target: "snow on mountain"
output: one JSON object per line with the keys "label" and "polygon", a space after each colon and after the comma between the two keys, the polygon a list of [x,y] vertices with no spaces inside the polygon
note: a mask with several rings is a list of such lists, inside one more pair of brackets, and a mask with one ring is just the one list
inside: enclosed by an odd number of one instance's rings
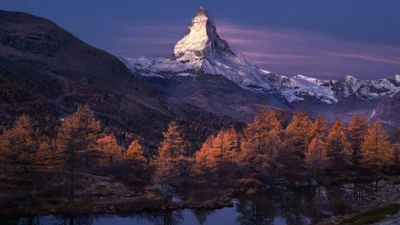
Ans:
{"label": "snow on mountain", "polygon": [[209,13],[201,6],[192,21],[185,36],[175,45],[173,57],[169,58],[148,58],[144,57],[138,58],[122,58],[122,60],[132,72],[147,76],[173,76],[181,72],[189,73],[195,76],[203,73],[215,75],[223,75],[243,88],[255,91],[268,91],[272,90],[271,84],[269,83],[265,74],[252,64],[252,62],[244,55],[231,48],[227,42],[219,37],[216,26]]}
{"label": "snow on mountain", "polygon": [[176,43],[173,55],[169,58],[149,58],[145,57],[135,58],[121,58],[121,61],[135,74],[142,76],[150,76],[164,78],[170,78],[176,76],[199,76],[203,74],[222,75],[237,84],[244,89],[259,92],[264,92],[268,93],[273,92],[280,94],[286,98],[288,102],[303,101],[307,99],[315,99],[328,104],[338,103],[337,102],[354,94],[358,97],[364,99],[371,99],[383,97],[391,97],[400,91],[400,75],[395,75],[388,78],[377,80],[360,80],[348,75],[338,81],[330,80],[321,80],[301,75],[298,75],[291,78],[273,74],[268,71],[257,68],[245,55],[231,48],[228,42],[219,37],[215,24],[210,14],[201,6],[197,11],[196,15],[192,20],[187,32],[183,38]]}

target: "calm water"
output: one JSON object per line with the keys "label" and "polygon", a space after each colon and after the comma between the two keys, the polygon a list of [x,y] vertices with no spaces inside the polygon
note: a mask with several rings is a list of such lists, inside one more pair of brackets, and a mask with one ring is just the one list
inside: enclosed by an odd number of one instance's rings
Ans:
{"label": "calm water", "polygon": [[34,225],[104,225],[108,224],[135,225],[194,225],[198,224],[205,225],[229,225],[233,224],[248,225],[273,225],[281,225],[288,224],[292,225],[313,224],[318,222],[330,216],[348,212],[353,204],[365,204],[369,202],[370,198],[375,191],[375,183],[359,184],[345,184],[333,185],[328,187],[298,188],[289,189],[280,187],[275,188],[267,194],[261,196],[247,197],[239,197],[234,200],[234,207],[215,210],[192,210],[162,211],[120,214],[116,214],[69,216],[35,216],[27,218],[1,218],[1,224],[14,225],[21,225],[25,224]]}

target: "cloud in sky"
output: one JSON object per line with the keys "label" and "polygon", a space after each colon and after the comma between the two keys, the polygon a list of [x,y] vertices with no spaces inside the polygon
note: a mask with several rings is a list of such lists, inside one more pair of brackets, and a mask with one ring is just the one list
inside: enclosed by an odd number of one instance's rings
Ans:
{"label": "cloud in sky", "polygon": [[[375,44],[353,42],[299,29],[272,27],[258,27],[240,26],[220,21],[217,25],[217,30],[222,39],[226,39],[234,49],[243,53],[259,67],[278,74],[292,76],[300,74],[322,78],[336,78],[349,74],[362,79],[381,78],[400,73],[400,49],[394,46]],[[148,25],[146,26],[123,26],[115,39],[114,45],[107,50],[116,55],[133,57],[142,56],[170,56],[177,41],[182,38],[187,28],[182,25]]]}

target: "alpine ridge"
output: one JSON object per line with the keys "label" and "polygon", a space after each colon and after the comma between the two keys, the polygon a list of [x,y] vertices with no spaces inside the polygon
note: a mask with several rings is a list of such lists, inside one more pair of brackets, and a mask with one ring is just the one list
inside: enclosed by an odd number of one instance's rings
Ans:
{"label": "alpine ridge", "polygon": [[[278,75],[256,67],[245,55],[237,51],[218,35],[217,27],[210,14],[204,7],[200,7],[192,20],[184,37],[176,43],[171,57],[161,58],[151,58],[147,57],[133,58],[124,57],[120,59],[136,77],[143,79],[159,89],[172,99],[194,104],[212,112],[231,116],[240,119],[251,117],[258,106],[263,105],[288,110],[306,108],[311,115],[322,114],[333,119],[342,118],[345,122],[356,113],[367,115],[372,119],[382,115],[393,116],[390,112],[393,107],[397,107],[396,102],[400,95],[400,75],[394,75],[386,78],[374,80],[363,80],[347,75],[338,80],[326,80],[313,78],[299,74],[293,77]],[[395,124],[388,120],[386,124]],[[236,89],[235,84],[243,90]],[[232,93],[235,93],[235,100]]]}
{"label": "alpine ridge", "polygon": [[210,14],[204,7],[200,7],[197,11],[195,16],[192,20],[187,32],[183,38],[175,45],[172,57],[168,58],[149,58],[145,57],[137,58],[120,58],[134,74],[141,76],[150,76],[162,78],[170,78],[174,76],[197,76],[202,74],[221,75],[227,78],[246,90],[269,93],[273,92],[282,96],[290,103],[312,99],[327,104],[334,104],[352,95],[362,99],[374,99],[379,98],[392,97],[400,91],[400,75],[395,75],[384,79],[374,80],[360,80],[348,75],[339,80],[321,80],[301,75],[294,76],[292,78],[271,73],[268,71],[257,68],[245,55],[233,49],[225,40],[221,39],[217,32],[217,28]]}

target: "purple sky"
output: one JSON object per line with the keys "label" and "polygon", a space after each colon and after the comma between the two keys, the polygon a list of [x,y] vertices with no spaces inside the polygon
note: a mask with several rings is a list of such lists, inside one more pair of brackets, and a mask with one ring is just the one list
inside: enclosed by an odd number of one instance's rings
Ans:
{"label": "purple sky", "polygon": [[118,56],[168,56],[172,54],[174,45],[184,34],[199,5],[205,6],[214,18],[220,36],[228,41],[233,48],[244,53],[259,67],[281,75],[293,76],[299,74],[329,79],[350,75],[363,79],[380,78],[400,73],[400,30],[398,24],[400,20],[400,1],[396,0],[377,1],[373,0],[342,0],[330,1],[310,0],[306,1],[290,0],[285,1],[241,0],[231,0],[228,5],[225,1],[183,0],[170,0],[138,1],[126,0],[110,1],[106,0],[88,1],[73,0],[65,1],[43,0],[13,0],[0,3],[1,9],[27,12],[50,19],[80,38],[84,41]]}
{"label": "purple sky", "polygon": [[[300,74],[324,78],[338,78],[345,75],[353,75],[364,79],[384,77],[400,73],[400,47],[380,44],[365,43],[330,37],[319,33],[292,28],[236,26],[228,22],[216,20],[217,30],[221,37],[227,40],[233,48],[243,53],[259,67],[278,74],[292,76]],[[121,35],[116,40],[115,47],[109,50],[114,54],[124,56],[167,56],[171,55],[175,44],[183,35],[187,27],[183,25],[169,25],[151,25],[129,26],[122,27]]]}

